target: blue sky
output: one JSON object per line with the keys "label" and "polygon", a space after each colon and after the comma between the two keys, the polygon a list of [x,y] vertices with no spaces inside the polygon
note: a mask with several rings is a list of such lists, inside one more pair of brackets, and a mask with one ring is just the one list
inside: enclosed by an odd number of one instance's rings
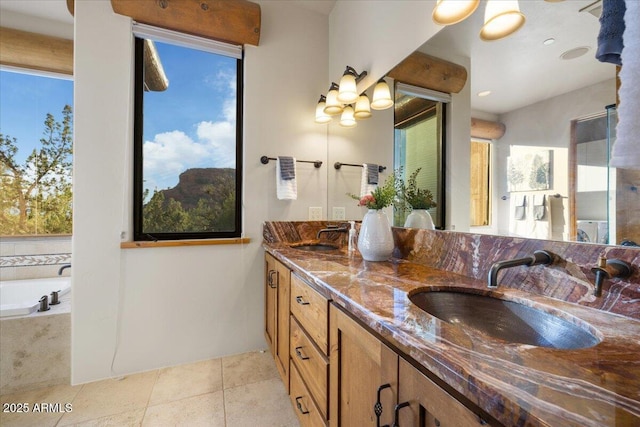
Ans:
{"label": "blue sky", "polygon": [[45,118],[47,113],[52,113],[57,121],[61,121],[63,107],[68,104],[73,107],[73,80],[46,77],[3,70],[0,73],[0,131],[4,136],[8,135],[16,138],[18,145],[17,161],[22,162],[36,148],[40,146],[40,140],[43,136]]}
{"label": "blue sky", "polygon": [[[235,103],[236,59],[156,42],[156,47],[169,82],[169,88],[163,92],[145,92],[144,173],[145,187],[151,190],[170,188],[177,184],[179,174],[189,168],[200,167],[235,167]],[[18,159],[23,161],[38,144],[44,129],[43,123],[47,113],[52,113],[58,121],[62,119],[61,111],[65,104],[73,105],[73,81],[4,71],[0,72],[0,133],[17,138],[19,148]]]}

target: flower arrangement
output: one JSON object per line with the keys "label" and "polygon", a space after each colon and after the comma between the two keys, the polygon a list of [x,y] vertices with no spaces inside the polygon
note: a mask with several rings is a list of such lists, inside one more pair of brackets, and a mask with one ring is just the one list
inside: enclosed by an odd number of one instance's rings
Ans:
{"label": "flower arrangement", "polygon": [[369,209],[379,210],[391,205],[396,201],[397,185],[403,180],[399,179],[398,170],[387,178],[382,186],[376,187],[374,191],[362,197],[352,194],[347,194],[352,198],[359,201],[358,206],[366,207]]}
{"label": "flower arrangement", "polygon": [[418,188],[416,178],[422,168],[418,168],[410,175],[406,185],[402,180],[399,186],[402,202],[400,208],[406,211],[413,209],[429,209],[437,206],[437,205],[430,190]]}

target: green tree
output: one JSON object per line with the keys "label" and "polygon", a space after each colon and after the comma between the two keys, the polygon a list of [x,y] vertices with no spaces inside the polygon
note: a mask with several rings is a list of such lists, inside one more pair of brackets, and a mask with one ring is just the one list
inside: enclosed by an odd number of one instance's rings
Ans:
{"label": "green tree", "polygon": [[73,119],[72,110],[69,105],[65,105],[62,111],[62,121],[58,122],[52,114],[48,113],[44,121],[44,129],[39,148],[33,150],[22,164],[17,161],[18,145],[16,138],[0,133],[0,171],[2,175],[0,181],[0,218],[2,222],[2,234],[16,235],[31,234],[72,233],[71,205],[71,182]]}
{"label": "green tree", "polygon": [[[145,233],[182,232],[186,232],[191,231],[191,220],[188,213],[182,207],[181,203],[172,198],[166,201],[163,192],[155,190],[148,203],[143,206],[143,229]],[[145,200],[149,191],[145,191]]]}

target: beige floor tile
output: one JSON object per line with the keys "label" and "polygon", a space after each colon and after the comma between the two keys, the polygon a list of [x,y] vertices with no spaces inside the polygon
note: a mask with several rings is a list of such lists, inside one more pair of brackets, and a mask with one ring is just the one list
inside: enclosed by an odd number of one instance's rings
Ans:
{"label": "beige floor tile", "polygon": [[[68,408],[64,405],[71,404],[83,386],[58,385],[34,390],[4,395],[0,396],[0,401],[4,410],[5,404],[24,404],[28,405],[29,413],[0,412],[0,425],[4,427],[15,426],[36,426],[40,427],[55,426],[58,421],[63,415],[62,411]],[[42,403],[47,404],[60,404],[59,408],[48,405],[43,407]],[[57,411],[55,412],[42,412],[45,407]]]}
{"label": "beige floor tile", "polygon": [[258,427],[267,426],[271,427],[282,426],[299,426],[299,424],[282,382],[279,378],[271,379],[224,390],[225,401],[226,427]]}
{"label": "beige floor tile", "polygon": [[222,390],[222,376],[221,359],[215,359],[184,365],[162,369],[160,370],[149,401],[149,406],[181,399]]}
{"label": "beige floor tile", "polygon": [[65,414],[59,424],[61,426],[92,420],[144,408],[147,404],[154,384],[157,377],[158,371],[152,371],[128,376],[120,380],[106,380],[85,384],[73,402],[73,412]]}
{"label": "beige floor tile", "polygon": [[176,401],[148,407],[142,425],[144,427],[178,426],[193,427],[225,427],[224,398],[222,390],[217,392],[205,394]]}
{"label": "beige floor tile", "polygon": [[269,352],[266,351],[262,352],[253,352],[222,358],[223,381],[225,389],[253,383],[279,377],[279,375],[273,358]]}
{"label": "beige floor tile", "polygon": [[139,409],[130,411],[123,413],[86,421],[75,424],[71,427],[136,427],[141,425],[145,413],[145,409]]}

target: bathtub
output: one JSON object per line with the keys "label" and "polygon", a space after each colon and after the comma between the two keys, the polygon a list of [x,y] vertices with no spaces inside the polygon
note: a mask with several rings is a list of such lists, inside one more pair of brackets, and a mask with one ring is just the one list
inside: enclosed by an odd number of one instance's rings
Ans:
{"label": "bathtub", "polygon": [[48,278],[21,280],[5,281],[0,281],[0,317],[27,315],[38,310],[40,298],[46,294],[49,298],[52,291],[60,291],[59,297],[69,292],[71,288],[70,277],[56,277],[54,278]]}

